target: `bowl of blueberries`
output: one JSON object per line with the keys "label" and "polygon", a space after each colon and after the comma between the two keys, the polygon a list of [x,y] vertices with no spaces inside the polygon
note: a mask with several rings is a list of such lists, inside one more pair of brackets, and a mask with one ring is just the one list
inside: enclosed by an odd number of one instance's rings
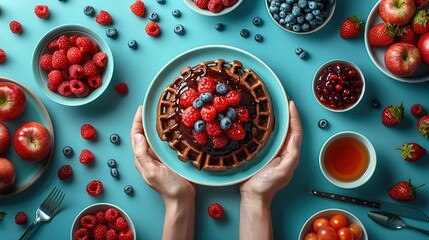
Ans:
{"label": "bowl of blueberries", "polygon": [[296,34],[309,34],[317,31],[325,26],[333,16],[335,10],[336,2],[335,0],[266,0],[266,4],[267,10],[272,19],[278,26],[287,31]]}

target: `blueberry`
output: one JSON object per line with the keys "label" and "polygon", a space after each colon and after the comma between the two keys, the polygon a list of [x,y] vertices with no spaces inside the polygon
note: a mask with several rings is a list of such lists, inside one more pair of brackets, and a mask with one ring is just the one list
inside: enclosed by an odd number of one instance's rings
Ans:
{"label": "blueberry", "polygon": [[305,59],[308,55],[307,51],[303,51],[300,55],[299,53],[299,58],[301,59]]}
{"label": "blueberry", "polygon": [[271,5],[269,8],[270,13],[277,14],[279,12],[279,8],[275,6]]}
{"label": "blueberry", "polygon": [[292,30],[295,32],[300,32],[301,30],[301,25],[297,24],[295,24],[292,26]]}
{"label": "blueberry", "polygon": [[200,132],[204,131],[205,129],[205,123],[204,121],[200,119],[201,120],[197,120],[194,125],[194,127],[195,131]]}
{"label": "blueberry", "polygon": [[84,14],[88,16],[92,16],[91,17],[95,16],[95,9],[91,6],[85,6],[84,9]]}
{"label": "blueberry", "polygon": [[292,30],[292,24],[290,23],[286,23],[285,26],[286,29],[291,30]]}
{"label": "blueberry", "polygon": [[213,97],[211,93],[207,92],[203,93],[202,93],[199,98],[200,98],[203,103],[206,103],[211,101]]}
{"label": "blueberry", "polygon": [[263,40],[263,39],[262,35],[258,34],[256,34],[255,37],[254,37],[257,42],[262,42]]}
{"label": "blueberry", "polygon": [[263,22],[261,18],[259,17],[254,17],[253,19],[253,23],[255,26],[259,26],[258,27],[263,25]]}
{"label": "blueberry", "polygon": [[295,0],[286,0],[286,3],[290,4],[294,4]]}
{"label": "blueberry", "polygon": [[284,19],[287,15],[287,12],[285,11],[280,11],[279,15],[280,19]]}
{"label": "blueberry", "polygon": [[250,34],[248,30],[247,29],[243,29],[240,31],[240,35],[245,38],[248,38]]}
{"label": "blueberry", "polygon": [[324,22],[324,19],[320,16],[316,16],[316,22],[319,26],[320,25]]}
{"label": "blueberry", "polygon": [[301,25],[301,30],[304,32],[306,32],[310,30],[310,24],[306,22]]}
{"label": "blueberry", "polygon": [[185,29],[184,28],[181,24],[177,24],[174,28],[174,32],[179,35],[183,35],[185,33]]}
{"label": "blueberry", "polygon": [[224,118],[220,121],[220,126],[222,130],[227,130],[231,127],[232,123],[230,119],[226,117]]}
{"label": "blueberry", "polygon": [[281,25],[285,25],[286,23],[284,18],[280,18],[282,19],[279,19],[279,24]]}
{"label": "blueberry", "polygon": [[165,0],[156,0],[156,2],[160,4],[164,4],[165,2]]}
{"label": "blueberry", "polygon": [[236,116],[236,112],[235,112],[234,108],[230,107],[228,109],[227,107],[226,113],[226,117],[230,119],[231,121],[235,120]]}
{"label": "blueberry", "polygon": [[172,12],[172,15],[177,18],[178,18],[182,15],[181,14],[180,10],[176,9],[175,8]]}
{"label": "blueberry", "polygon": [[285,18],[285,22],[287,23],[291,23],[295,18],[296,17],[291,14],[288,14]]}
{"label": "blueberry", "polygon": [[328,127],[329,124],[327,120],[326,119],[322,119],[318,121],[318,127],[322,129],[326,129],[324,128]]}
{"label": "blueberry", "polygon": [[218,23],[215,25],[215,29],[218,31],[223,31],[225,27],[224,24],[220,23]]}
{"label": "blueberry", "polygon": [[317,9],[317,3],[314,1],[309,1],[308,3],[308,7],[313,10],[316,9]]}
{"label": "blueberry", "polygon": [[107,29],[106,32],[106,36],[110,38],[114,38],[113,39],[117,38],[118,33],[116,28],[112,27],[111,27]]}
{"label": "blueberry", "polygon": [[198,98],[194,100],[193,104],[192,104],[195,109],[199,109],[203,107],[205,105],[203,101],[199,98]]}
{"label": "blueberry", "polygon": [[335,5],[335,0],[329,0],[329,4],[333,5],[334,3]]}
{"label": "blueberry", "polygon": [[216,86],[216,92],[221,95],[225,95],[228,91],[228,89],[226,85],[222,83],[218,83]]}
{"label": "blueberry", "polygon": [[295,54],[298,55],[299,55],[304,51],[301,47],[297,47],[295,50]]}
{"label": "blueberry", "polygon": [[379,108],[380,107],[380,103],[379,100],[374,99],[374,100],[371,101],[371,107],[375,108]]}
{"label": "blueberry", "polygon": [[273,14],[273,19],[277,21],[279,21],[281,19],[279,15],[280,14]]}
{"label": "blueberry", "polygon": [[119,177],[119,173],[118,169],[113,167],[113,168],[110,169],[110,173],[112,177],[117,178]]}
{"label": "blueberry", "polygon": [[306,13],[305,18],[305,20],[309,21],[313,20],[314,16],[313,14],[309,12],[310,13]]}
{"label": "blueberry", "polygon": [[120,143],[120,136],[118,134],[114,133],[110,135],[110,142],[117,145]]}
{"label": "blueberry", "polygon": [[149,20],[151,21],[158,22],[159,18],[158,14],[155,12],[151,13],[149,16]]}
{"label": "blueberry", "polygon": [[225,116],[224,115],[219,113],[217,116],[217,120],[221,121]]}
{"label": "blueberry", "polygon": [[294,6],[292,10],[292,15],[296,17],[300,15],[301,13],[301,8],[297,6]]}
{"label": "blueberry", "polygon": [[133,49],[137,49],[138,47],[138,45],[136,41],[134,40],[129,40],[128,43],[128,47]]}
{"label": "blueberry", "polygon": [[287,12],[290,12],[292,8],[291,5],[290,5],[287,3],[283,2],[283,4],[282,2],[280,7],[283,11]]}
{"label": "blueberry", "polygon": [[107,165],[111,168],[116,168],[117,164],[116,160],[112,159],[110,159],[107,161]]}
{"label": "blueberry", "polygon": [[315,16],[319,16],[320,14],[320,10],[318,9],[314,9],[313,11],[312,9],[312,14]]}
{"label": "blueberry", "polygon": [[302,25],[303,24],[305,19],[304,20],[304,16],[301,15],[296,18],[298,24]]}
{"label": "blueberry", "polygon": [[69,146],[65,146],[62,151],[65,156],[68,157],[72,157],[73,155],[73,149]]}
{"label": "blueberry", "polygon": [[316,3],[317,5],[318,10],[319,9],[323,9],[324,8],[324,4],[322,2],[318,2]]}
{"label": "blueberry", "polygon": [[126,185],[124,188],[124,192],[129,195],[132,195],[134,191],[132,186],[130,185]]}
{"label": "blueberry", "polygon": [[305,8],[307,5],[307,0],[298,0],[298,3],[297,3],[300,8]]}

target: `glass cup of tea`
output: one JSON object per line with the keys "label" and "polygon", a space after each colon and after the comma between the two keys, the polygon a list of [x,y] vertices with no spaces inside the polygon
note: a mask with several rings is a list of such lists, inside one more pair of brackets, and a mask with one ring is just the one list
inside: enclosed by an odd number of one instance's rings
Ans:
{"label": "glass cup of tea", "polygon": [[364,136],[356,132],[348,131],[343,131],[335,134],[325,141],[321,149],[319,156],[319,166],[325,178],[333,184],[341,188],[349,189],[358,187],[366,183],[372,176],[375,170],[377,159],[375,149],[369,140]]}

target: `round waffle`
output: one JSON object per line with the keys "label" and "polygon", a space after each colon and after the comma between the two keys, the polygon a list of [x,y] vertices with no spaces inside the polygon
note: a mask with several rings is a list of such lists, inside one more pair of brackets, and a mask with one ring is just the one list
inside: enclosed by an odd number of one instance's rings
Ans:
{"label": "round waffle", "polygon": [[[161,140],[168,142],[170,148],[176,151],[179,159],[184,162],[191,161],[197,169],[211,171],[224,171],[233,168],[240,167],[244,162],[253,160],[266,144],[274,127],[275,122],[273,108],[269,93],[261,78],[253,70],[243,68],[242,63],[236,60],[228,62],[222,59],[203,62],[192,67],[188,66],[182,68],[178,77],[165,89],[160,97],[157,108],[157,115],[156,124],[157,132]],[[202,146],[197,144],[192,134],[192,129],[188,128],[181,123],[181,114],[184,110],[180,106],[179,101],[181,94],[188,89],[190,84],[197,84],[198,80],[206,76],[224,80],[235,87],[242,93],[242,101],[250,111],[251,121],[243,124],[246,134],[243,140],[239,141],[231,141],[224,148],[217,149],[212,146]]]}

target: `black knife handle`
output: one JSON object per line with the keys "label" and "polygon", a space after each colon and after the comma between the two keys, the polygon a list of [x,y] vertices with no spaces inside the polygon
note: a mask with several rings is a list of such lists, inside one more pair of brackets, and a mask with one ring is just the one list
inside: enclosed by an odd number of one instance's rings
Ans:
{"label": "black knife handle", "polygon": [[339,201],[351,203],[365,206],[379,209],[381,205],[380,203],[352,197],[336,194],[314,190],[309,190],[309,193],[313,195],[325,198],[337,200]]}

